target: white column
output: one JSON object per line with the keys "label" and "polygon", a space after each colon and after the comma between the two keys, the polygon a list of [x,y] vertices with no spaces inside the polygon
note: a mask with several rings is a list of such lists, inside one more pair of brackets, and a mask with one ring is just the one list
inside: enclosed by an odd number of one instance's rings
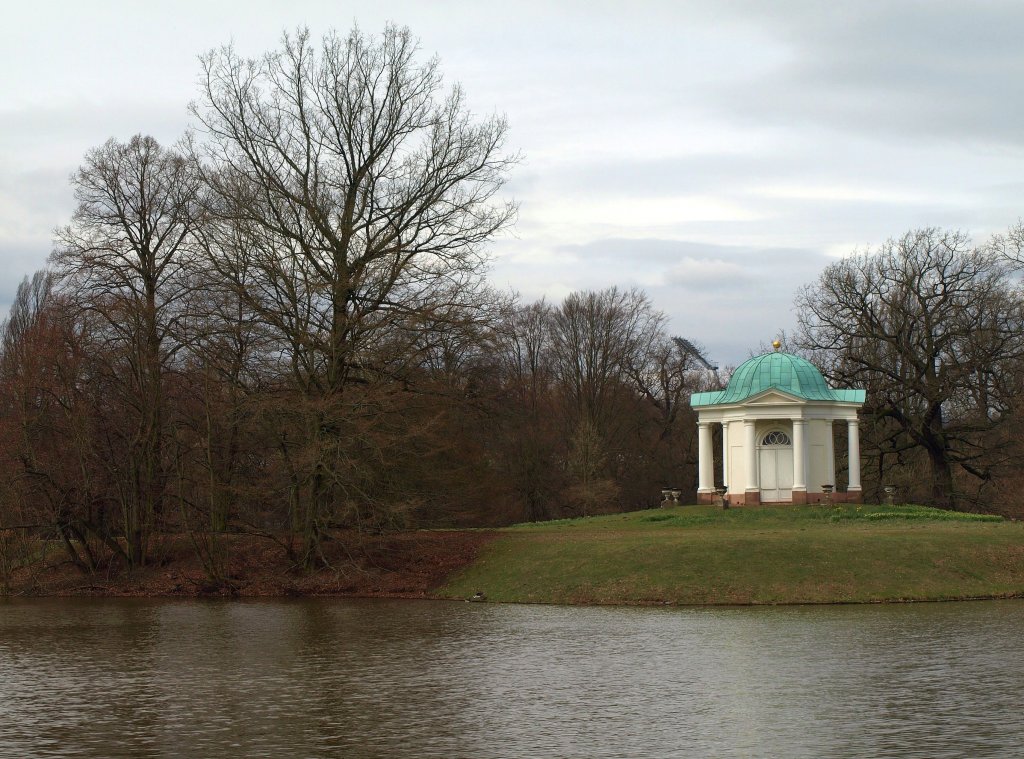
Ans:
{"label": "white column", "polygon": [[861,491],[860,451],[859,450],[859,421],[855,418],[848,421],[848,456],[849,468],[848,491]]}
{"label": "white column", "polygon": [[699,422],[698,427],[698,493],[714,493],[713,446],[710,422]]}
{"label": "white column", "polygon": [[832,418],[825,421],[826,427],[825,457],[826,459],[826,482],[818,483],[821,485],[832,485],[834,489],[836,484],[835,469],[834,427]]}
{"label": "white column", "polygon": [[759,484],[755,424],[755,420],[744,420],[744,443],[746,463],[746,491],[752,491],[759,492]]}
{"label": "white column", "polygon": [[807,488],[806,476],[807,468],[806,421],[802,419],[792,419],[793,435],[793,490],[806,492]]}
{"label": "white column", "polygon": [[729,452],[728,429],[728,422],[722,422],[722,486],[728,489],[729,469]]}

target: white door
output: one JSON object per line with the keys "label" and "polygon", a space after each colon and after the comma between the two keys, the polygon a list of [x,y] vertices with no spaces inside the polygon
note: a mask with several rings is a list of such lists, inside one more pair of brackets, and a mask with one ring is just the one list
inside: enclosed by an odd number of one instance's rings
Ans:
{"label": "white door", "polygon": [[791,502],[793,481],[793,451],[789,437],[784,432],[776,431],[769,433],[762,438],[759,454],[759,466],[761,497],[762,503]]}

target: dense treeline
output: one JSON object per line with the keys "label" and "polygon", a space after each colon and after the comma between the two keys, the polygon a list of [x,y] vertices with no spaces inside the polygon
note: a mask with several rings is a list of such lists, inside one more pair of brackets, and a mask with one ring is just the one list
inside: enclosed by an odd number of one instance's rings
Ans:
{"label": "dense treeline", "polygon": [[516,157],[504,151],[505,122],[471,117],[458,87],[444,90],[435,60],[419,64],[409,31],[389,27],[380,38],[327,36],[317,48],[304,31],[284,38],[282,49],[248,61],[227,47],[203,57],[202,97],[192,109],[202,129],[171,149],[144,135],[91,150],[72,179],[77,207],[69,224],[59,230],[50,268],[22,284],[3,330],[0,365],[0,465],[4,474],[0,527],[28,526],[61,542],[70,560],[87,573],[108,564],[144,566],[159,534],[188,534],[212,578],[225,571],[224,534],[244,530],[277,541],[297,566],[316,567],[332,530],[378,531],[407,526],[504,523],[651,505],[663,484],[689,485],[693,425],[684,398],[706,380],[691,343],[667,338],[663,319],[641,292],[613,290],[571,294],[562,304],[526,303],[490,290],[484,280],[485,244],[512,222],[516,208],[497,196]]}
{"label": "dense treeline", "polygon": [[[390,365],[390,370],[350,381],[340,398],[309,397],[295,387],[289,363],[283,363],[259,321],[245,317],[216,326],[193,315],[174,342],[159,342],[155,359],[133,329],[142,320],[122,303],[123,322],[113,325],[95,302],[47,271],[22,284],[3,331],[0,389],[2,404],[3,526],[32,525],[60,540],[72,562],[89,572],[114,559],[143,565],[155,534],[187,531],[213,575],[225,561],[217,536],[242,530],[277,540],[296,562],[316,563],[316,550],[327,531],[338,526],[367,531],[417,526],[497,524],[651,506],[664,483],[692,486],[695,424],[685,397],[708,380],[688,343],[666,337],[661,317],[641,292],[612,290],[572,294],[560,306],[504,299],[484,310],[423,329],[418,346],[385,344],[359,355],[366,365]],[[316,494],[330,483],[331,497]]]}
{"label": "dense treeline", "polygon": [[794,341],[835,385],[867,388],[867,402],[861,414],[864,497],[879,502],[885,486],[895,486],[903,499],[945,507],[991,511],[1017,516],[1024,514],[1021,467],[1024,462],[1024,437],[1021,433],[1024,395],[1024,297],[1019,280],[1024,227],[1018,226],[977,246],[962,233],[931,228],[911,231],[871,252],[857,253],[829,265],[816,283],[805,286],[796,299],[800,326]]}

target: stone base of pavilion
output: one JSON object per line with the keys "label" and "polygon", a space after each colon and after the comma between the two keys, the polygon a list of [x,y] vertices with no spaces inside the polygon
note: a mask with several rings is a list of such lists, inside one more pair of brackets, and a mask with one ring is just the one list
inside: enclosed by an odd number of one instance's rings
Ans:
{"label": "stone base of pavilion", "polygon": [[[781,501],[762,502],[760,489],[746,492],[734,493],[726,493],[725,498],[729,506],[748,506],[769,505],[774,506],[816,504],[821,504],[829,502],[833,504],[854,503],[862,503],[862,490],[850,490],[843,492],[833,492],[827,495],[822,492],[807,492],[794,490],[791,495],[791,500]],[[699,504],[716,504],[716,492],[697,492],[697,499]]]}

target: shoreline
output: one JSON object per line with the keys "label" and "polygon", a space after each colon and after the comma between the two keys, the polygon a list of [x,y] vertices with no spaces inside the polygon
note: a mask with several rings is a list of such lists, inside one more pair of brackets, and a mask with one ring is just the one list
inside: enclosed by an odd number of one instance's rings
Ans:
{"label": "shoreline", "polygon": [[86,575],[52,548],[43,564],[15,571],[8,580],[9,592],[0,598],[66,597],[139,598],[246,598],[337,597],[426,598],[456,571],[470,565],[497,533],[490,530],[425,530],[370,536],[338,531],[324,547],[324,559],[331,565],[307,572],[294,566],[281,547],[267,538],[238,534],[225,535],[222,579],[216,581],[207,573],[185,535],[164,536],[155,550],[152,563],[129,571],[114,565]]}
{"label": "shoreline", "polygon": [[729,608],[905,605],[931,603],[962,603],[992,601],[1011,601],[1024,600],[1024,592],[1002,594],[865,600],[781,601],[719,602],[691,603],[667,601],[631,601],[577,602],[530,600],[496,600],[435,594],[393,593],[307,592],[262,593],[220,592],[149,592],[133,590],[122,592],[78,592],[63,590],[47,593],[14,593],[0,596],[0,604],[11,601],[66,598],[73,599],[136,599],[253,601],[258,600],[394,600],[427,601],[460,603],[465,602],[511,605],[565,606],[599,608],[615,607],[624,608]]}
{"label": "shoreline", "polygon": [[98,598],[273,599],[308,598],[484,601],[488,603],[537,603],[549,605],[664,607],[730,607],[924,603],[1024,599],[1024,524],[910,507],[793,508],[717,511],[708,507],[685,506],[502,528],[421,530],[373,536],[337,530],[324,545],[326,567],[308,573],[293,566],[280,545],[264,537],[240,534],[218,536],[223,580],[211,581],[186,535],[163,535],[155,542],[152,565],[129,572],[113,564],[91,574],[82,574],[50,543],[36,546],[44,560],[0,580],[9,598]]}

